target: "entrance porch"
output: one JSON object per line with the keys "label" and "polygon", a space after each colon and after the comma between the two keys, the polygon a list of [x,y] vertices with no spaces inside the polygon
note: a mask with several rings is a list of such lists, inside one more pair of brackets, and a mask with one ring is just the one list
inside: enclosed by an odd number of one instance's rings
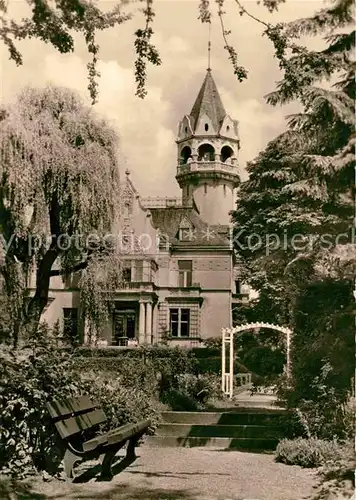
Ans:
{"label": "entrance porch", "polygon": [[147,344],[151,344],[155,342],[155,335],[157,331],[157,304],[149,300],[140,300],[138,301],[115,301],[115,305],[111,321],[111,345],[122,347]]}

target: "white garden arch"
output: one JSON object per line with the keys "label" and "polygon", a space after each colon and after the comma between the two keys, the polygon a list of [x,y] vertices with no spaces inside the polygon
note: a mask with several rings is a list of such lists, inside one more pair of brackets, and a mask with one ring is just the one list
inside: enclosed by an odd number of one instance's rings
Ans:
{"label": "white garden arch", "polygon": [[[250,323],[244,324],[231,328],[222,328],[222,391],[232,399],[233,393],[234,367],[234,346],[233,344],[234,334],[253,329],[258,329],[263,328],[275,330],[285,334],[286,338],[286,354],[287,360],[285,370],[288,378],[290,375],[290,346],[292,330],[287,327],[284,327],[268,323],[259,322],[257,323]],[[229,367],[226,371],[226,350],[229,345]]]}

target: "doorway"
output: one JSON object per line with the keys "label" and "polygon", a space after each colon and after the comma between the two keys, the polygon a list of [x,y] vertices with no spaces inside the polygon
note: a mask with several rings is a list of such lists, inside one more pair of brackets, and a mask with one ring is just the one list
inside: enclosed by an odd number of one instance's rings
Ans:
{"label": "doorway", "polygon": [[136,313],[135,309],[124,309],[120,310],[114,310],[113,327],[113,341],[114,345],[119,346],[127,346],[129,340],[135,338],[136,322]]}

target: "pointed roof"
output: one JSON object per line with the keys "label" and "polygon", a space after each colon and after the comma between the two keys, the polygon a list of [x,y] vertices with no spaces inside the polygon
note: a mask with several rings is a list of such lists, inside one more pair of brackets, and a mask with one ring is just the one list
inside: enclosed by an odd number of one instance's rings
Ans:
{"label": "pointed roof", "polygon": [[211,73],[211,69],[208,69],[204,80],[190,114],[193,131],[195,131],[199,118],[205,114],[210,118],[216,132],[217,132],[226,114],[223,104],[216,85]]}

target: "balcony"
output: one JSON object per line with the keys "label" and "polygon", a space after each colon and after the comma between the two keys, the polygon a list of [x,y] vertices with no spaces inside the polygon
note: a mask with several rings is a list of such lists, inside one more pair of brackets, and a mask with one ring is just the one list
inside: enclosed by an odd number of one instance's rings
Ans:
{"label": "balcony", "polygon": [[[146,208],[150,209],[150,208],[154,209],[155,208],[167,208],[176,207],[178,208],[183,206],[183,205],[182,198],[174,197],[146,197],[148,198],[143,198],[140,200],[142,205]],[[186,203],[184,206],[187,206]],[[191,205],[192,207],[192,202]]]}
{"label": "balcony", "polygon": [[136,293],[143,292],[141,291],[148,292],[153,292],[155,289],[155,284],[152,282],[130,281],[128,282],[123,282],[121,285],[120,290],[128,291]]}
{"label": "balcony", "polygon": [[234,175],[238,176],[238,170],[236,165],[230,164],[220,161],[194,161],[182,165],[178,165],[177,170],[177,176],[191,173],[204,172],[214,173],[215,172],[225,172]]}
{"label": "balcony", "polygon": [[170,291],[170,295],[165,299],[168,301],[185,300],[197,302],[202,303],[203,299],[201,296],[201,290],[200,283],[193,283],[192,286],[187,287],[183,287],[173,288]]}

